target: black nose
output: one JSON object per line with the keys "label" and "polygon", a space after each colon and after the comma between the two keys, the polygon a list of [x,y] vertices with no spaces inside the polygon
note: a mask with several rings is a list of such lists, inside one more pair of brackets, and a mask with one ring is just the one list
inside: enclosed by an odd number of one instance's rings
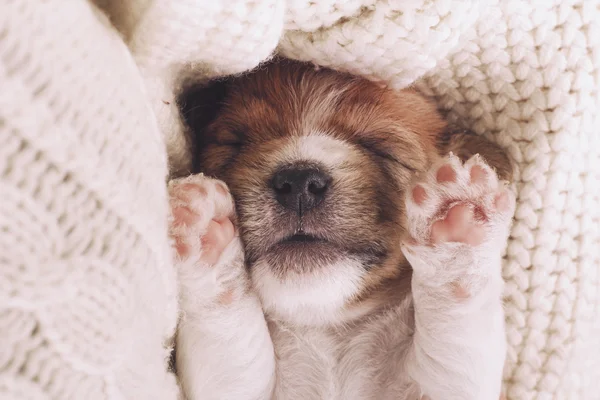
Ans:
{"label": "black nose", "polygon": [[297,212],[301,215],[305,212],[319,205],[323,200],[327,191],[329,183],[331,179],[329,175],[315,168],[295,168],[291,167],[280,170],[272,177],[271,184],[277,200],[283,207]]}

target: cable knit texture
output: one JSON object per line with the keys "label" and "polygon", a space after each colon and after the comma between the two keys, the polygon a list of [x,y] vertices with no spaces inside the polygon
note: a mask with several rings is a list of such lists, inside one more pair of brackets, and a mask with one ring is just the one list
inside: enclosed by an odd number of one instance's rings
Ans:
{"label": "cable knit texture", "polygon": [[189,167],[189,151],[174,99],[189,80],[245,72],[269,57],[273,52],[365,76],[399,89],[414,84],[436,99],[452,121],[503,145],[517,166],[518,207],[504,263],[509,351],[505,380],[509,399],[597,399],[600,388],[600,63],[600,0],[233,0],[228,2],[183,0],[93,0],[112,20],[109,26],[87,1],[4,0],[0,5],[0,227],[0,398],[173,399],[177,393],[172,375],[166,372],[165,357],[176,318],[176,297],[166,234],[165,165],[164,141],[167,146],[172,173],[185,173]]}
{"label": "cable knit texture", "polygon": [[2,0],[0,14],[0,399],[14,400],[37,399],[176,399],[177,387],[173,374],[167,374],[168,349],[177,318],[176,288],[167,234],[166,159],[163,143],[135,63],[121,39],[103,14],[81,1]]}

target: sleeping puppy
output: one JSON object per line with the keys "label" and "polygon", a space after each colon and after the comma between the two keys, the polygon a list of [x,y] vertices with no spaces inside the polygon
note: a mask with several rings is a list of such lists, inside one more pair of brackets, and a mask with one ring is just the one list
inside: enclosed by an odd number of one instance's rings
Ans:
{"label": "sleeping puppy", "polygon": [[169,182],[173,218],[171,230],[177,257],[183,315],[178,329],[176,364],[181,386],[188,399],[358,399],[498,400],[506,348],[502,295],[501,258],[515,204],[514,197],[501,180],[510,176],[509,161],[499,149],[474,136],[448,135],[447,124],[434,105],[414,90],[393,91],[364,79],[302,63],[278,59],[248,74],[188,91],[180,103],[184,117],[194,133],[197,174]]}

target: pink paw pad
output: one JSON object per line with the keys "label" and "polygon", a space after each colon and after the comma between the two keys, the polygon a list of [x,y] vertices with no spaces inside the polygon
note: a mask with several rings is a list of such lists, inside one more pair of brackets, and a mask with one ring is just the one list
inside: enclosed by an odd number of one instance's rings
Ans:
{"label": "pink paw pad", "polygon": [[438,183],[455,182],[457,178],[457,176],[456,172],[452,166],[448,164],[445,164],[439,168],[436,174],[436,179]]}
{"label": "pink paw pad", "polygon": [[[446,242],[455,242],[468,244],[474,246],[478,245],[485,239],[485,232],[483,227],[483,223],[487,218],[481,208],[470,202],[460,202],[448,208],[446,215],[443,219],[434,222],[431,228],[431,242],[435,244]],[[438,170],[436,176],[437,183],[456,183],[458,175],[453,166],[449,164],[444,164]],[[488,174],[486,170],[480,165],[473,165],[469,171],[469,183],[476,185],[483,185],[487,182]]]}
{"label": "pink paw pad", "polygon": [[171,235],[174,240],[174,247],[180,259],[186,259],[197,256],[199,262],[208,265],[214,265],[219,259],[223,251],[235,236],[235,229],[232,221],[233,211],[233,203],[225,185],[222,182],[199,175],[172,181],[169,186],[172,221],[171,226]]}
{"label": "pink paw pad", "polygon": [[444,219],[434,222],[431,229],[431,242],[435,244],[446,242],[458,242],[468,244],[474,246],[478,245],[485,239],[485,231],[483,225],[475,219],[474,205],[467,203],[459,203],[449,209]]}
{"label": "pink paw pad", "polygon": [[418,243],[439,244],[448,242],[463,243],[473,246],[480,245],[486,238],[486,225],[498,214],[506,213],[510,210],[513,200],[512,195],[504,186],[500,184],[494,171],[478,156],[473,157],[463,165],[455,156],[450,155],[439,165],[434,168],[414,185],[411,191],[411,201],[407,202],[409,229],[413,240]]}
{"label": "pink paw pad", "polygon": [[427,193],[423,187],[419,185],[418,185],[414,187],[412,192],[413,200],[417,205],[423,205],[427,199]]}
{"label": "pink paw pad", "polygon": [[213,266],[218,260],[222,252],[233,239],[235,235],[235,230],[233,224],[229,218],[225,218],[220,220],[211,220],[205,234],[201,238],[201,245],[202,251],[200,259],[202,262]]}

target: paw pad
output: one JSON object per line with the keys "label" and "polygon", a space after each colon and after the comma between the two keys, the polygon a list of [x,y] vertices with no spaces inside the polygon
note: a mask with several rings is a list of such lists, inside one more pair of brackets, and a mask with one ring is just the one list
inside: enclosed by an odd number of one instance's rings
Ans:
{"label": "paw pad", "polygon": [[452,242],[463,243],[475,246],[480,244],[483,240],[485,236],[485,232],[483,226],[475,217],[474,206],[468,203],[459,203],[449,208],[445,217],[433,223],[431,230],[431,241],[434,245],[446,242]]}
{"label": "paw pad", "polygon": [[470,173],[470,182],[474,184],[485,184],[488,178],[488,174],[487,172],[482,166],[478,165],[475,165],[471,168]]}
{"label": "paw pad", "polygon": [[427,199],[427,193],[423,187],[419,185],[416,185],[413,189],[412,193],[413,197],[413,201],[418,205],[422,205]]}
{"label": "paw pad", "polygon": [[169,187],[172,221],[171,226],[171,235],[174,240],[174,247],[179,258],[183,259],[196,258],[203,264],[214,265],[218,260],[222,252],[235,236],[235,229],[232,221],[234,208],[232,199],[225,184],[219,181],[198,175],[188,177],[171,181]]}
{"label": "paw pad", "polygon": [[426,245],[438,245],[447,242],[461,243],[476,246],[485,241],[489,233],[489,227],[504,223],[508,226],[514,205],[514,197],[505,186],[499,182],[496,173],[478,156],[474,156],[463,165],[457,157],[450,155],[432,168],[428,173],[418,179],[410,191],[411,195],[407,202],[407,216],[409,232],[415,242]]}
{"label": "paw pad", "polygon": [[448,164],[445,164],[438,169],[436,176],[436,180],[438,183],[455,182],[457,178],[457,176],[456,172],[452,166]]}

